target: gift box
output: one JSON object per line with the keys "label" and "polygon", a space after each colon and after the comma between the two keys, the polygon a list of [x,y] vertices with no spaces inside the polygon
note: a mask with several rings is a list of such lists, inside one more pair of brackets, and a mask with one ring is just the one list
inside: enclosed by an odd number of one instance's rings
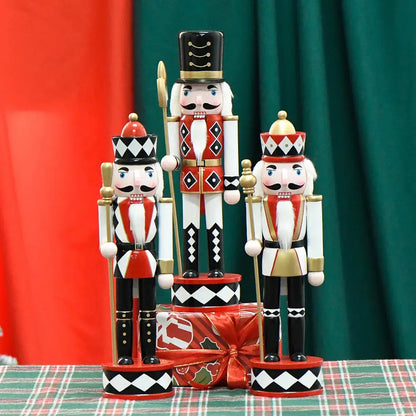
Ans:
{"label": "gift box", "polygon": [[208,388],[215,385],[226,385],[231,388],[248,388],[250,380],[250,358],[259,357],[257,306],[253,304],[241,304],[237,310],[230,312],[180,312],[170,310],[168,306],[160,306],[157,316],[158,337],[157,342],[157,357],[171,360],[176,363],[173,374],[175,386],[190,386],[198,388]]}

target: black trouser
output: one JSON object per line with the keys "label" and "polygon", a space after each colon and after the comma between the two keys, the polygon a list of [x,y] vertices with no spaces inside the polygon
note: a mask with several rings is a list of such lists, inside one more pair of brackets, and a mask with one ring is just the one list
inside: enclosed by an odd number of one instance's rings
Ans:
{"label": "black trouser", "polygon": [[[133,335],[133,279],[116,278],[116,333],[118,358],[126,357],[131,359],[132,355]],[[142,279],[138,279],[139,291],[140,344],[142,357],[142,361],[146,357],[155,356],[156,344],[156,303],[155,282],[155,278],[146,278]]]}
{"label": "black trouser", "polygon": [[[288,335],[289,341],[288,343],[289,355],[296,354],[304,354],[305,346],[305,276],[296,276],[287,278],[288,292],[287,300],[288,318]],[[279,349],[280,319],[280,291],[281,277],[263,276],[264,284],[263,290],[264,324],[265,355],[270,354],[278,355]]]}

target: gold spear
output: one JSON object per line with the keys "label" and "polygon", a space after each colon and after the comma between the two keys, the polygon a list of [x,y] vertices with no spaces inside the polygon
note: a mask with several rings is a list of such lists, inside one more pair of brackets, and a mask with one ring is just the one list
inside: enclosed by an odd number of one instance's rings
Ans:
{"label": "gold spear", "polygon": [[[106,230],[107,242],[112,242],[111,227],[111,221],[110,208],[112,203],[113,189],[111,186],[112,180],[113,163],[102,163],[101,168],[103,186],[101,187],[100,192],[102,198],[97,202],[99,206],[105,206],[106,222]],[[109,286],[110,302],[111,324],[112,348],[112,353],[113,363],[116,363],[116,340],[115,317],[114,295],[113,276],[113,258],[108,258],[108,268]]]}
{"label": "gold spear", "polygon": [[[253,241],[255,238],[253,211],[252,203],[257,201],[259,197],[253,197],[254,191],[254,187],[256,183],[256,177],[252,174],[251,167],[252,165],[250,160],[246,159],[241,162],[243,169],[243,173],[240,179],[240,185],[242,186],[244,194],[247,195],[245,199],[249,216],[250,237]],[[253,259],[254,266],[255,284],[257,308],[259,334],[260,354],[260,360],[264,362],[264,346],[263,335],[262,314],[262,310],[259,275],[258,256],[254,256]]]}
{"label": "gold spear", "polygon": [[[162,108],[163,114],[165,145],[167,154],[170,155],[170,149],[168,137],[167,116],[168,90],[167,92],[167,78],[166,69],[163,61],[160,61],[158,65],[157,74],[157,86],[159,106]],[[172,199],[173,220],[174,226],[175,241],[179,276],[182,276],[182,262],[180,245],[178,223],[173,177],[172,172],[168,172],[170,191],[170,195]]]}

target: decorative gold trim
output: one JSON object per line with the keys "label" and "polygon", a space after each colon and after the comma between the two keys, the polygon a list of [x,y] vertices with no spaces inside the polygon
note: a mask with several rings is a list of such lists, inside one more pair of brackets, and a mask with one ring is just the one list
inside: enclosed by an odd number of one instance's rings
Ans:
{"label": "decorative gold trim", "polygon": [[177,122],[181,119],[180,118],[179,116],[170,116],[168,117],[167,118],[167,122]]}
{"label": "decorative gold trim", "polygon": [[173,202],[173,198],[169,197],[161,197],[158,202],[161,203],[171,203]]}
{"label": "decorative gold trim", "polygon": [[302,226],[304,220],[305,210],[305,199],[302,195],[299,211],[299,214],[298,219],[295,230],[294,231],[293,237],[293,241],[295,241],[299,239],[300,234]]}
{"label": "decorative gold trim", "polygon": [[223,77],[223,71],[180,71],[180,78],[183,79],[222,79]]}
{"label": "decorative gold trim", "polygon": [[202,166],[211,167],[217,167],[222,165],[222,160],[220,159],[206,159],[199,162],[197,160],[191,159],[184,159],[182,162],[183,167],[204,167]]}
{"label": "decorative gold trim", "polygon": [[322,272],[324,269],[324,257],[320,258],[309,258],[307,259],[307,263],[308,271],[311,272]]}
{"label": "decorative gold trim", "polygon": [[[258,196],[255,196],[251,197],[252,204],[253,203],[258,203],[262,201],[262,197]],[[248,202],[248,197],[246,197],[245,200],[245,202]]]}
{"label": "decorative gold trim", "polygon": [[174,267],[174,263],[173,260],[159,260],[158,262],[159,266],[159,270],[161,274],[173,274]]}
{"label": "decorative gold trim", "polygon": [[237,121],[239,120],[239,116],[237,115],[226,115],[228,116],[223,116],[223,120],[226,121]]}
{"label": "decorative gold trim", "polygon": [[283,250],[280,249],[277,254],[277,258],[276,259],[272,271],[272,276],[286,277],[297,276],[303,275],[300,267],[298,257],[295,249]]}
{"label": "decorative gold trim", "polygon": [[319,202],[323,200],[322,195],[308,195],[310,196],[306,196],[306,200],[309,202]]}
{"label": "decorative gold trim", "polygon": [[270,212],[269,207],[267,203],[267,199],[269,198],[265,197],[263,201],[264,211],[265,213],[268,226],[270,235],[273,241],[277,241],[277,236],[275,226],[273,223]]}

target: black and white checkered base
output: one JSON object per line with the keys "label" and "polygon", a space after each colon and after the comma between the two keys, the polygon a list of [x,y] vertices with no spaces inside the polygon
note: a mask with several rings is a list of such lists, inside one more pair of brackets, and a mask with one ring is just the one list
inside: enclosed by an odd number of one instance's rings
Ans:
{"label": "black and white checkered base", "polygon": [[262,396],[279,397],[296,397],[318,395],[323,392],[323,382],[322,367],[323,359],[319,357],[307,356],[307,361],[301,362],[294,362],[284,355],[280,362],[265,362],[258,359],[252,359],[250,362],[252,367],[251,380],[251,393]]}
{"label": "black and white checkered base", "polygon": [[212,278],[208,277],[207,273],[201,273],[199,278],[184,278],[175,276],[171,294],[172,309],[179,311],[200,311],[205,312],[219,310],[223,311],[237,309],[240,301],[240,287],[241,275],[226,273],[222,278]]}
{"label": "black and white checkered base", "polygon": [[174,392],[172,388],[172,371],[174,362],[162,359],[160,364],[150,365],[141,364],[125,365],[118,365],[110,364],[102,366],[103,372],[103,396],[107,398],[123,399],[128,400],[151,400],[165,398],[172,396]]}

